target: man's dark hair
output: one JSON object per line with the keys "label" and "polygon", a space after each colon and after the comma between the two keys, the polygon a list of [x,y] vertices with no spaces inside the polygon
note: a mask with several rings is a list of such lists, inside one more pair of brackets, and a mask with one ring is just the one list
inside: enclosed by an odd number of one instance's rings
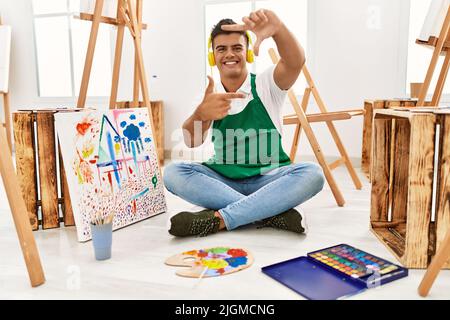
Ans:
{"label": "man's dark hair", "polygon": [[225,34],[229,34],[236,33],[240,34],[244,36],[247,42],[247,46],[248,46],[248,42],[247,33],[244,31],[230,31],[222,30],[222,26],[225,25],[232,25],[237,23],[232,20],[233,19],[222,19],[214,26],[211,33],[211,37],[212,45],[213,45],[214,40],[218,35]]}

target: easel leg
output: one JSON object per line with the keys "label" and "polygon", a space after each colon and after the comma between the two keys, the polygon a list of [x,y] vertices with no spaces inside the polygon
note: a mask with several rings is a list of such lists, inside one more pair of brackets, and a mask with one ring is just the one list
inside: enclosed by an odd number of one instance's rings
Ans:
{"label": "easel leg", "polygon": [[418,289],[419,294],[423,297],[427,296],[434,282],[442,267],[447,261],[450,257],[450,227],[447,232],[446,236],[440,248],[433,259]]}
{"label": "easel leg", "polygon": [[4,111],[5,123],[7,138],[9,149],[12,155],[12,140],[11,133],[12,135],[11,115],[10,109],[9,92],[8,94],[7,92],[3,94],[4,104]]}
{"label": "easel leg", "polygon": [[118,26],[117,37],[116,41],[115,56],[113,71],[113,75],[111,92],[110,101],[109,105],[110,109],[116,109],[117,99],[119,80],[119,76],[121,64],[122,52],[125,27],[123,24]]}
{"label": "easel leg", "polygon": [[333,123],[331,122],[327,122],[327,125],[331,133],[340,153],[344,160],[344,162],[350,175],[357,190],[361,190],[362,188],[362,184],[353,166],[345,148],[341,140]]}
{"label": "easel leg", "polygon": [[[133,107],[139,107],[139,103],[140,93],[139,88],[140,84],[139,67],[138,60],[139,58],[137,53],[135,53],[135,57],[134,76],[133,97]],[[142,0],[137,0],[137,18],[140,30],[141,30],[140,25],[141,27],[142,19]]]}
{"label": "easel leg", "polygon": [[3,151],[8,148],[6,137],[2,130],[0,130],[0,160],[0,173],[3,179],[5,188],[19,240],[32,286],[37,287],[45,282],[45,278],[35,241],[27,214],[27,210],[23,199],[21,196],[21,191],[17,182],[15,172],[9,153]]}
{"label": "easel leg", "polygon": [[[343,197],[327,163],[318,142],[310,125],[307,119],[305,112],[299,104],[293,90],[289,90],[288,96],[293,107],[300,122],[300,125],[304,130],[313,151],[319,163],[323,170],[326,179],[328,183],[335,198],[337,204],[342,207],[345,203],[344,197]],[[308,82],[310,90],[314,92],[315,87],[313,82],[305,65],[303,68],[303,70],[305,77]],[[269,54],[274,64],[278,63],[279,59],[274,49],[270,49]]]}
{"label": "easel leg", "polygon": [[[144,104],[148,109],[149,116],[151,121],[152,132],[156,132],[153,120],[152,111],[149,95],[145,70],[142,50],[141,43],[141,34],[139,26],[136,15],[136,4],[135,0],[129,0],[129,9],[130,13],[131,21],[135,34],[134,40],[135,48],[136,53],[138,57],[138,65],[141,88],[143,96]],[[154,141],[156,149],[157,156],[159,160],[158,147],[156,139]]]}
{"label": "easel leg", "polygon": [[86,55],[86,59],[80,90],[77,107],[84,108],[86,101],[87,94],[92,66],[97,38],[100,23],[100,19],[102,12],[103,8],[104,0],[96,0],[96,1],[90,36],[88,47]]}
{"label": "easel leg", "polygon": [[324,172],[324,174],[338,205],[342,207],[345,203],[345,201],[326,161],[318,142],[308,121],[305,114],[298,104],[295,95],[291,89],[288,94],[295,111],[300,121],[300,125],[301,125],[309,141],[315,155]]}
{"label": "easel leg", "polygon": [[137,59],[138,61],[137,53],[135,59],[134,77],[133,96],[133,107],[137,107],[139,106],[140,90],[139,68]]}
{"label": "easel leg", "polygon": [[[362,184],[351,162],[347,152],[338,134],[333,122],[329,121],[326,123],[328,128],[339,151],[343,159],[355,186],[357,190],[362,190]],[[319,93],[316,88],[308,69],[304,66],[303,71],[306,79],[312,91],[312,93],[316,101],[319,108],[322,113],[326,113],[328,112],[322,99]]]}
{"label": "easel leg", "polygon": [[295,157],[297,153],[299,141],[300,141],[301,127],[301,125],[297,123],[294,135],[294,139],[292,144],[290,154],[290,158],[291,162],[295,162]]}
{"label": "easel leg", "polygon": [[446,80],[450,64],[450,53],[448,50],[446,53],[444,62],[442,66],[441,70],[432,100],[432,106],[438,106],[438,105],[440,101],[444,85],[445,85],[445,80]]}
{"label": "easel leg", "polygon": [[[291,149],[290,156],[291,161],[293,162],[295,161],[295,157],[298,149],[298,145],[300,141],[301,131],[302,131],[301,126],[299,123],[296,127],[296,132],[295,130],[294,138]],[[306,113],[309,101],[311,90],[310,88],[306,88],[304,92],[304,93],[301,106],[304,112]]]}
{"label": "easel leg", "polygon": [[426,97],[437,63],[442,50],[449,31],[450,23],[450,9],[448,9],[446,17],[443,26],[439,35],[439,39],[437,44],[434,50],[433,54],[426,76],[424,83],[421,88],[417,105],[419,107],[424,106]]}

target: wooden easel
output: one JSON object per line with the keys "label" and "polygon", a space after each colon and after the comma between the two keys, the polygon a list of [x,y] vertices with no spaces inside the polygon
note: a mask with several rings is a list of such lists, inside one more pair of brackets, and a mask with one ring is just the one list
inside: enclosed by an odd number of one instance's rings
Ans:
{"label": "wooden easel", "polygon": [[[133,107],[139,107],[140,88],[142,91],[144,106],[147,107],[153,133],[155,134],[155,130],[145,70],[141,42],[141,33],[143,29],[146,29],[146,25],[142,24],[142,12],[143,0],[118,0],[117,19],[101,16],[105,0],[96,0],[95,7],[93,15],[84,13],[80,13],[80,19],[90,21],[92,21],[92,25],[80,90],[77,107],[84,108],[86,103],[86,99],[98,32],[100,23],[116,25],[118,29],[117,34],[113,72],[111,92],[109,105],[110,109],[117,109],[117,95],[124,37],[125,27],[129,29],[134,42],[135,50],[134,80],[133,101]],[[154,140],[157,155],[158,153],[158,148],[156,139]]]}
{"label": "wooden easel", "polygon": [[441,245],[433,259],[418,289],[419,294],[424,297],[427,296],[433,284],[441,269],[450,257],[450,228],[447,232],[445,237]]}
{"label": "wooden easel", "polygon": [[9,149],[10,150],[12,150],[12,142],[11,133],[12,129],[11,127],[10,110],[9,97],[9,93],[7,92],[0,92],[0,93],[3,97],[4,113],[5,123],[2,123],[1,127],[5,127],[6,131],[6,136]]}
{"label": "wooden easel", "polygon": [[[12,146],[11,135],[11,125],[9,99],[9,92],[0,92],[3,97],[4,105],[5,125],[7,131],[0,130],[0,172],[12,214],[16,230],[32,287],[36,287],[41,285],[45,282],[45,278],[38,251],[27,214],[27,211],[17,179],[11,157]],[[2,25],[2,19],[0,15],[0,25]]]}
{"label": "wooden easel", "polygon": [[[342,165],[346,165],[355,186],[358,190],[362,189],[362,185],[349,158],[346,150],[342,142],[332,121],[350,119],[354,116],[363,115],[365,110],[352,110],[336,112],[328,112],[323,101],[320,96],[318,91],[306,66],[304,66],[302,70],[308,84],[308,86],[305,90],[301,105],[297,100],[297,97],[292,89],[288,91],[288,96],[295,111],[294,115],[285,116],[282,122],[286,125],[296,125],[296,129],[290,155],[291,161],[294,161],[300,139],[301,131],[303,129],[309,141],[313,151],[319,163],[323,169],[325,176],[338,205],[339,206],[344,206],[345,202],[344,198],[333,176],[331,171]],[[327,163],[321,149],[316,137],[310,125],[312,122],[326,122],[332,136],[341,155],[341,158],[330,164]],[[308,104],[311,93],[316,101],[321,113],[315,114],[306,114]],[[270,49],[269,54],[274,64],[278,63],[279,59],[274,49]]]}
{"label": "wooden easel", "polygon": [[[450,5],[447,9],[447,13],[438,38],[432,36],[426,41],[416,40],[416,43],[423,45],[434,47],[432,58],[428,69],[424,83],[421,88],[419,96],[418,106],[424,106],[427,93],[440,55],[444,55],[445,59],[440,72],[438,80],[431,103],[432,106],[437,106],[439,105],[443,89],[447,76],[450,64]],[[449,228],[441,245],[433,259],[418,289],[419,294],[424,297],[427,296],[433,284],[441,269],[450,257],[450,230]]]}
{"label": "wooden easel", "polygon": [[2,178],[10,206],[17,233],[28,272],[31,284],[34,287],[41,285],[45,282],[45,278],[38,251],[32,231],[25,204],[21,194],[21,190],[17,182],[17,178],[15,174],[15,170],[10,156],[10,152],[5,134],[3,130],[0,130],[0,173]]}
{"label": "wooden easel", "polygon": [[[3,99],[4,113],[5,123],[2,123],[1,126],[6,128],[6,135],[9,148],[9,150],[12,150],[12,140],[11,136],[12,130],[10,110],[9,96],[9,92],[4,92],[0,91],[0,95],[2,95]],[[0,15],[0,27],[2,24],[2,18]]]}
{"label": "wooden easel", "polygon": [[431,36],[428,41],[416,40],[417,44],[434,47],[433,55],[423,84],[420,91],[417,106],[421,107],[426,105],[425,101],[436,66],[440,55],[444,55],[445,59],[441,69],[436,87],[431,102],[431,106],[438,106],[440,102],[444,85],[446,80],[450,64],[450,36],[449,32],[450,28],[450,5],[447,10],[447,14],[442,27],[438,38]]}

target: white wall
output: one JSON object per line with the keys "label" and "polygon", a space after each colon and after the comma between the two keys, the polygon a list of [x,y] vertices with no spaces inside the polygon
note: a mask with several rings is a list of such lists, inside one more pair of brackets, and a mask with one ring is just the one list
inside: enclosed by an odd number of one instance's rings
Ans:
{"label": "white wall", "polygon": [[[3,18],[3,23],[12,26],[12,39],[11,58],[10,81],[10,89],[11,107],[13,111],[22,108],[57,107],[68,106],[75,106],[77,102],[70,99],[59,98],[51,99],[48,98],[44,99],[38,96],[37,70],[34,41],[34,34],[32,16],[32,9],[31,0],[0,0],[0,14]],[[108,99],[95,99],[87,98],[87,105],[98,105],[105,108],[108,104]]]}
{"label": "white wall", "polygon": [[[312,65],[311,72],[321,96],[330,111],[362,108],[364,99],[377,98],[393,98],[402,96],[401,82],[405,80],[399,78],[403,69],[399,69],[406,61],[399,61],[401,56],[405,55],[405,42],[407,35],[402,39],[400,33],[401,29],[407,30],[409,21],[403,19],[409,7],[408,0],[341,0],[337,1],[329,0],[314,0],[310,2],[313,7],[310,27],[313,31],[313,39],[308,40],[312,50],[307,63]],[[336,122],[336,126],[351,157],[361,157],[362,125],[362,116],[349,121]],[[339,155],[333,143],[325,125],[314,125],[318,130],[319,135],[318,139],[325,155]],[[304,152],[308,142],[302,138],[301,145]],[[310,110],[318,110],[315,106]],[[379,19],[375,13],[379,12]]]}
{"label": "white wall", "polygon": [[[311,0],[310,26],[314,32],[309,40],[310,50],[307,62],[320,92],[330,111],[345,109],[362,108],[364,98],[392,98],[401,96],[400,79],[402,60],[405,56],[405,39],[400,38],[400,30],[407,25],[404,15],[409,0]],[[143,46],[151,98],[165,100],[166,150],[178,145],[180,141],[172,141],[172,134],[192,112],[192,100],[203,91],[205,83],[204,66],[204,49],[203,0],[145,0],[144,5],[144,19],[150,26],[143,36]],[[30,0],[0,0],[0,11],[5,22],[13,26],[11,82],[12,107],[17,108],[43,104],[37,96],[36,74]],[[336,124],[351,157],[361,157],[362,118]],[[130,42],[126,47],[123,60],[120,99],[130,99],[132,92],[132,52]],[[331,137],[322,125],[314,125],[325,155],[336,156],[337,150],[330,141]],[[311,155],[311,151],[303,137],[300,148],[302,154]],[[285,139],[286,148],[290,145],[293,128],[287,128]],[[379,20],[373,17],[373,12],[380,11]],[[318,110],[312,106],[311,113]],[[49,107],[53,103],[44,103]]]}
{"label": "white wall", "polygon": [[[200,49],[204,47],[203,0],[192,0],[182,1],[176,0],[154,1],[145,0],[144,5],[143,21],[149,24],[149,29],[143,32],[143,49],[146,62],[150,95],[152,100],[163,100],[165,113],[165,149],[170,150],[176,146],[184,146],[180,130],[182,123],[193,111],[192,103],[198,94],[203,91],[205,81],[204,70],[204,52]],[[122,73],[126,78],[121,84],[118,98],[131,100],[132,96],[132,74],[128,71],[133,64],[133,48],[128,38],[122,65]],[[190,157],[191,150],[185,153],[175,157]]]}
{"label": "white wall", "polygon": [[31,1],[25,0],[18,0],[12,1],[4,0],[0,0],[0,14],[3,18],[3,23],[12,26],[11,62],[10,69],[10,80],[9,84],[11,106],[14,111],[18,106],[31,106],[36,103],[37,93],[36,66],[34,56],[33,29],[31,15]]}

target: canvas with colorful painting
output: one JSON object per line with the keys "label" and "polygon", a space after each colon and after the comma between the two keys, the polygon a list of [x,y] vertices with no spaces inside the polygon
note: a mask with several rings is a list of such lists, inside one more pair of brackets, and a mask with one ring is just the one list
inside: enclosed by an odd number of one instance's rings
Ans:
{"label": "canvas with colorful painting", "polygon": [[166,204],[162,182],[147,107],[138,109],[111,110],[107,112],[93,111],[74,113],[61,113],[55,114],[55,119],[74,215],[79,242],[91,240],[90,223],[95,216],[114,214],[113,230],[115,230],[143,220],[166,211]]}

